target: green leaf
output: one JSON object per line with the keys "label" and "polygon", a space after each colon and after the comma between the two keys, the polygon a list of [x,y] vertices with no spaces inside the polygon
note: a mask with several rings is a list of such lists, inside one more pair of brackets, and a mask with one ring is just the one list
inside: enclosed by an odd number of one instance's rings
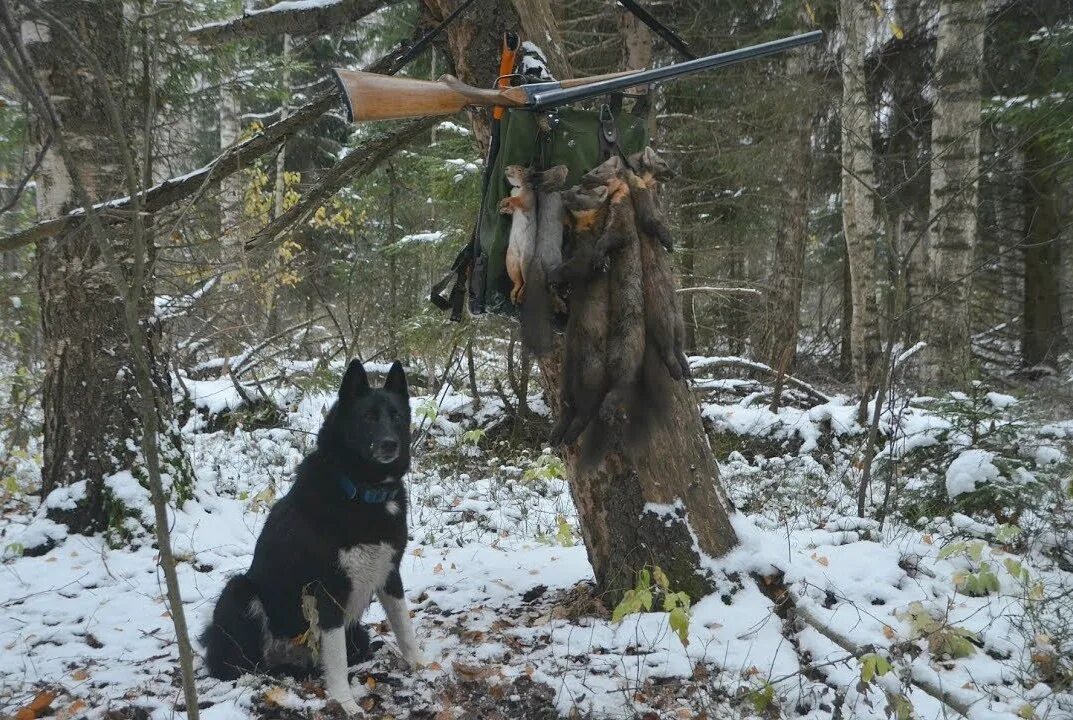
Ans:
{"label": "green leaf", "polygon": [[653,596],[650,588],[646,588],[637,592],[637,595],[643,608],[646,612],[652,610]]}
{"label": "green leaf", "polygon": [[957,543],[952,543],[942,548],[938,554],[938,559],[946,559],[958,554],[960,554],[964,552],[967,546],[965,542],[955,542]]}
{"label": "green leaf", "polygon": [[689,613],[687,609],[682,607],[676,607],[669,612],[669,621],[671,629],[676,633],[684,646],[688,646],[688,641]]}
{"label": "green leaf", "polygon": [[861,682],[866,685],[871,684],[876,671],[877,656],[873,654],[869,654],[862,658],[861,669]]}
{"label": "green leaf", "polygon": [[980,562],[982,558],[982,554],[984,547],[984,542],[977,542],[968,547],[968,554],[971,559],[976,562]]}
{"label": "green leaf", "polygon": [[1022,705],[1018,712],[1018,716],[1025,720],[1031,720],[1036,717],[1035,707],[1028,703]]}
{"label": "green leaf", "polygon": [[17,495],[20,489],[17,480],[14,476],[8,476],[4,481],[4,490],[9,495]]}
{"label": "green leaf", "polygon": [[894,698],[895,714],[896,720],[910,720],[913,714],[913,708],[912,704],[906,696],[899,694]]}
{"label": "green leaf", "polygon": [[481,428],[475,428],[464,433],[461,438],[462,443],[466,445],[478,445],[486,437],[486,431]]}
{"label": "green leaf", "polygon": [[632,589],[627,590],[619,604],[614,608],[612,616],[612,623],[618,623],[627,615],[637,613],[641,611],[641,600],[636,590]]}
{"label": "green leaf", "polygon": [[5,546],[5,554],[14,557],[20,557],[25,553],[25,548],[23,544],[18,542],[11,542]]}
{"label": "green leaf", "polygon": [[1007,544],[1021,534],[1022,530],[1016,524],[1001,524],[998,528],[995,536],[998,541],[1003,544]]}
{"label": "green leaf", "polygon": [[761,688],[750,692],[749,697],[757,714],[763,714],[773,701],[774,697],[774,689],[772,684],[768,682]]}
{"label": "green leaf", "polygon": [[646,568],[642,568],[638,573],[636,585],[635,586],[638,591],[651,589],[651,576],[650,571]]}
{"label": "green leaf", "polygon": [[559,515],[557,518],[558,529],[556,534],[556,538],[561,546],[566,547],[572,547],[574,544],[574,536],[569,524],[563,515]]}
{"label": "green leaf", "polygon": [[1015,578],[1022,581],[1027,581],[1029,578],[1029,572],[1024,568],[1022,563],[1011,558],[1007,558],[1003,561],[1008,573]]}

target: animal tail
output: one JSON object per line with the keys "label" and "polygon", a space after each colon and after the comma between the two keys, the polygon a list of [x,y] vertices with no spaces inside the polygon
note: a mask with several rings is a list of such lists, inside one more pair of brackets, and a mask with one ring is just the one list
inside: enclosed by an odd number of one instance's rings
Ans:
{"label": "animal tail", "polygon": [[535,256],[530,259],[525,288],[525,293],[520,310],[521,337],[524,347],[533,355],[539,357],[546,355],[553,347],[553,322],[551,298],[546,275],[540,259]]}
{"label": "animal tail", "polygon": [[205,649],[205,661],[211,676],[224,680],[235,679],[245,672],[253,670],[263,663],[262,641],[264,629],[263,620],[252,611],[251,604],[259,602],[255,587],[245,574],[233,576],[227,583],[216,604],[211,621],[199,638]]}

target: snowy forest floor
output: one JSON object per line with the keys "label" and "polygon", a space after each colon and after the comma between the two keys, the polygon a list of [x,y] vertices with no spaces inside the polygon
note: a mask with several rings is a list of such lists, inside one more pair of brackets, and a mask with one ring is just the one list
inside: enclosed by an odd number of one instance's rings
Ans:
{"label": "snowy forest floor", "polygon": [[[404,672],[378,604],[365,617],[379,648],[372,660],[352,669],[352,683],[366,683],[366,716],[402,718],[672,718],[791,717],[813,718],[956,717],[956,713],[917,686],[938,686],[975,718],[1073,718],[1073,555],[1070,480],[1073,409],[976,389],[936,400],[899,394],[885,401],[865,519],[857,517],[857,492],[867,431],[854,421],[856,408],[842,396],[821,404],[795,391],[776,414],[767,409],[770,391],[756,380],[711,376],[719,361],[693,357],[702,409],[736,515],[740,546],[726,557],[707,561],[719,591],[692,602],[685,645],[662,612],[631,613],[617,623],[597,595],[560,460],[524,438],[542,437],[541,421],[519,433],[492,392],[475,413],[471,397],[456,392],[412,398],[416,421],[423,429],[409,486],[411,541],[401,570],[429,667]],[[48,519],[33,494],[38,469],[32,453],[20,459],[4,489],[0,528],[0,715],[17,712],[41,692],[53,692],[56,717],[183,717],[174,639],[152,541],[148,492],[127,472],[107,480],[123,508],[109,537],[71,535]],[[280,388],[274,397],[286,413],[278,428],[242,429],[240,414],[209,416],[239,404],[230,382],[183,380],[197,406],[182,429],[197,476],[192,498],[171,514],[186,613],[194,631],[202,628],[227,577],[248,567],[255,538],[273,500],[287,491],[290,471],[310,447],[333,390]],[[320,683],[247,676],[236,683],[211,680],[198,663],[201,718],[336,717],[339,707],[326,705]],[[77,497],[79,488],[55,492],[46,503],[60,505]],[[538,414],[544,406],[535,394],[529,404]],[[856,646],[852,654],[831,636]]]}

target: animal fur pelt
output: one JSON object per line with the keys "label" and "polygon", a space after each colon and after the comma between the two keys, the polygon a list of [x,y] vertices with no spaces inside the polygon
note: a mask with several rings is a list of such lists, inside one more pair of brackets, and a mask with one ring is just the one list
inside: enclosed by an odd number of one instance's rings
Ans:
{"label": "animal fur pelt", "polygon": [[[544,356],[553,346],[553,311],[563,303],[549,286],[548,274],[562,263],[563,225],[563,209],[560,191],[567,176],[568,168],[562,164],[541,172],[529,171],[522,182],[524,187],[531,188],[536,202],[534,246],[526,259],[522,272],[525,288],[519,315],[523,345],[534,356]],[[511,243],[514,238],[512,222]]]}
{"label": "animal fur pelt", "polygon": [[563,200],[570,236],[567,259],[552,274],[551,281],[558,283],[566,283],[570,286],[569,309],[560,392],[560,418],[552,430],[551,441],[554,445],[569,445],[575,443],[597,414],[607,391],[607,351],[609,284],[607,273],[592,273],[596,244],[608,214],[607,190],[601,187],[588,190],[574,189],[563,192]]}
{"label": "animal fur pelt", "polygon": [[[665,248],[671,245],[668,233],[666,242],[661,241],[656,231],[650,232],[641,227],[639,229],[646,330],[648,340],[674,380],[690,377],[690,369],[684,353],[685,329],[677,293],[677,282]],[[669,167],[650,147],[641,152],[630,157],[626,176],[635,200],[641,198],[641,206],[637,210],[638,216],[649,213],[648,226],[667,228],[656,201],[658,183],[669,174]]]}

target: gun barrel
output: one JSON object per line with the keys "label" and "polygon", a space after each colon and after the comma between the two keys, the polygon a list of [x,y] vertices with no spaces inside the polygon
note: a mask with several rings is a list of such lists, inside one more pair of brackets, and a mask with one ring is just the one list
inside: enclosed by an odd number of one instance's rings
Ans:
{"label": "gun barrel", "polygon": [[560,106],[575,101],[650,83],[654,83],[697,72],[725,67],[748,60],[767,56],[805,45],[819,42],[823,36],[822,31],[817,30],[768,42],[658,68],[623,74],[619,77],[563,88],[556,83],[551,83],[552,87],[542,90],[539,84],[524,87],[528,96],[527,109],[537,110]]}

